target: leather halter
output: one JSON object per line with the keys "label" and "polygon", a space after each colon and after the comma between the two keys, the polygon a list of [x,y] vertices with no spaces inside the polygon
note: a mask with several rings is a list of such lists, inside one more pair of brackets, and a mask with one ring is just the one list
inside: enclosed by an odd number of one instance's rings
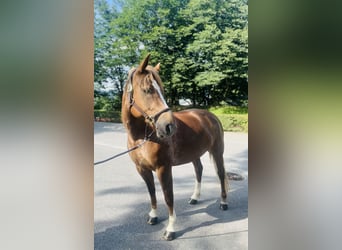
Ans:
{"label": "leather halter", "polygon": [[133,107],[141,114],[142,114],[145,119],[155,127],[155,124],[161,114],[165,112],[170,111],[170,108],[168,107],[156,113],[155,115],[151,116],[144,112],[142,108],[140,108],[138,104],[135,101],[133,97],[133,74],[135,73],[136,69],[133,69],[133,70],[128,80],[128,84],[132,85],[126,87],[131,89],[127,90],[129,94],[129,98],[130,108]]}

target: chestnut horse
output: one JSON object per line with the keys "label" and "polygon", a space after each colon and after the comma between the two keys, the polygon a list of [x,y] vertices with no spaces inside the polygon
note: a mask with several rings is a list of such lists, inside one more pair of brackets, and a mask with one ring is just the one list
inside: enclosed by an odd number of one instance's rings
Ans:
{"label": "chestnut horse", "polygon": [[174,209],[172,166],[179,165],[192,162],[195,169],[196,179],[194,192],[189,201],[190,204],[196,204],[200,196],[201,181],[203,168],[200,158],[207,150],[214,160],[221,187],[221,199],[220,208],[227,211],[227,197],[228,181],[225,170],[223,157],[224,145],[222,125],[216,116],[209,112],[204,110],[192,109],[179,112],[172,112],[168,106],[163,96],[163,88],[159,73],[160,65],[153,67],[148,65],[150,55],[148,55],[137,68],[131,69],[128,75],[128,79],[125,85],[122,100],[122,120],[128,134],[128,148],[137,147],[137,149],[130,152],[130,156],[136,166],[137,170],[146,183],[150,196],[151,202],[148,223],[154,226],[158,221],[154,179],[152,171],[156,172],[161,185],[169,212],[169,222],[163,237],[167,240],[173,240],[175,236],[175,227],[176,215]]}

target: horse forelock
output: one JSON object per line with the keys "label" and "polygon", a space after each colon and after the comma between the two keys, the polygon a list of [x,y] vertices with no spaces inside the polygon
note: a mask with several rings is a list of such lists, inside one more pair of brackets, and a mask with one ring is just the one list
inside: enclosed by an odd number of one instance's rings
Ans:
{"label": "horse forelock", "polygon": [[151,70],[152,74],[154,78],[157,82],[161,88],[162,90],[163,88],[163,84],[159,75],[158,72],[154,71],[156,70]]}
{"label": "horse forelock", "polygon": [[[132,84],[132,87],[140,86],[141,88],[141,84],[146,86],[146,85],[151,83],[146,82],[147,80],[146,76],[152,75],[153,79],[157,82],[163,92],[164,92],[164,87],[161,79],[158,73],[155,69],[155,68],[149,65],[146,68],[143,72],[139,72],[136,68],[132,68],[129,72],[128,74],[128,78],[125,85],[130,84]],[[139,84],[134,84],[134,78],[136,75],[137,73],[138,83]],[[125,90],[127,88],[126,86]]]}

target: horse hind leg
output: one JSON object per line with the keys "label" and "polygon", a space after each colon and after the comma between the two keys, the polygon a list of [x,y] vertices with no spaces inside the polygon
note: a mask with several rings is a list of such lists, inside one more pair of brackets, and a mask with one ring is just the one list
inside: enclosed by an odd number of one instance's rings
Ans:
{"label": "horse hind leg", "polygon": [[209,153],[211,154],[213,158],[216,171],[220,181],[221,189],[221,196],[220,209],[225,210],[229,209],[228,208],[227,198],[228,186],[228,180],[225,169],[224,165],[223,152],[221,153],[222,150],[214,150]]}
{"label": "horse hind leg", "polygon": [[148,170],[141,167],[137,166],[137,169],[139,173],[142,177],[146,184],[150,195],[151,203],[151,209],[149,213],[149,217],[147,223],[151,225],[154,225],[158,223],[157,206],[157,204],[155,190],[154,178],[151,170]]}
{"label": "horse hind leg", "polygon": [[201,185],[202,174],[203,170],[203,166],[201,162],[200,158],[199,158],[192,162],[194,166],[196,176],[194,192],[189,200],[189,204],[193,205],[197,203],[200,197]]}

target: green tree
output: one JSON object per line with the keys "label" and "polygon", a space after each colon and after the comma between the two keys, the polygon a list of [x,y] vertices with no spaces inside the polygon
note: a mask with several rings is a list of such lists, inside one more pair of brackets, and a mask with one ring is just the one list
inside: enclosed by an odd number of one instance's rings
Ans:
{"label": "green tree", "polygon": [[156,64],[161,61],[162,66],[161,75],[165,88],[167,100],[170,103],[177,104],[178,89],[173,86],[172,80],[173,66],[179,56],[182,52],[184,46],[176,41],[180,21],[178,16],[179,10],[185,7],[188,1],[170,0],[151,0],[147,1],[128,1],[121,14],[113,23],[113,28],[122,42],[127,45],[122,47],[130,60],[127,60],[127,65],[133,66],[137,64],[144,55],[151,52],[152,63]]}
{"label": "green tree", "polygon": [[[124,57],[120,56],[119,46],[116,45],[118,41],[116,33],[112,29],[112,22],[118,18],[119,13],[116,8],[121,3],[117,1],[117,5],[110,6],[106,0],[95,0],[94,5],[95,12],[94,27],[94,85],[95,83],[94,92],[94,97],[97,100],[102,100],[107,99],[106,109],[110,108],[108,103],[112,103],[112,108],[120,108],[121,104],[121,96],[123,91],[123,87],[127,71],[125,68]],[[113,85],[114,93],[114,97],[109,97],[111,96],[102,92],[101,88],[105,82]]]}
{"label": "green tree", "polygon": [[128,69],[137,65],[142,58],[148,53],[152,53],[152,64],[161,63],[161,77],[164,83],[167,101],[172,104],[177,104],[179,98],[191,98],[196,105],[213,105],[222,102],[232,102],[239,104],[247,100],[248,92],[248,42],[247,0],[227,0],[143,0],[139,1],[131,0],[124,1],[120,10],[110,9],[105,0],[96,0],[101,19],[104,23],[95,20],[95,80],[100,82],[109,79],[117,84],[118,89],[122,88]]}
{"label": "green tree", "polygon": [[184,20],[184,25],[181,29],[180,38],[188,42],[185,52],[185,58],[179,58],[175,67],[174,82],[181,87],[184,81],[188,82],[186,87],[190,88],[190,92],[183,91],[185,96],[192,99],[195,103],[209,105],[217,104],[223,101],[233,101],[238,104],[247,98],[248,45],[247,40],[247,3],[239,1],[221,1],[199,0],[191,0],[186,9],[182,10],[180,14]]}

